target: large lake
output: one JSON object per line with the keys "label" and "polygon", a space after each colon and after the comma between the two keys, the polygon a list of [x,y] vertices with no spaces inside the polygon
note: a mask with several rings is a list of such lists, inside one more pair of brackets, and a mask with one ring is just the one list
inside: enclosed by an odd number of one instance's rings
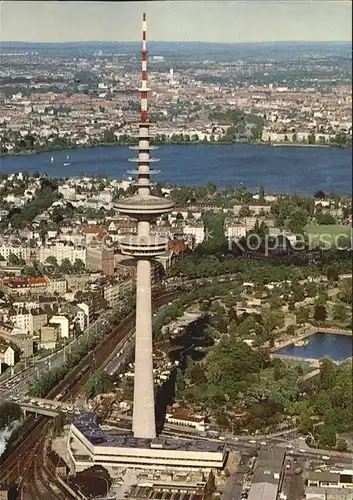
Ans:
{"label": "large lake", "polygon": [[322,359],[326,356],[330,357],[333,361],[340,362],[352,356],[352,336],[326,333],[316,333],[307,338],[308,344],[304,346],[288,346],[277,351],[276,354],[286,355],[314,359],[318,360]]}
{"label": "large lake", "polygon": [[[164,145],[155,153],[161,160],[159,165],[161,170],[158,180],[165,183],[198,186],[213,182],[219,187],[244,185],[251,190],[256,190],[260,185],[264,186],[267,192],[292,193],[310,195],[319,190],[326,192],[333,191],[338,194],[350,194],[352,189],[351,178],[352,148],[304,147],[275,147],[241,144],[231,145]],[[43,172],[55,177],[67,177],[81,174],[96,175],[100,174],[113,178],[127,178],[126,170],[134,166],[126,160],[137,153],[124,146],[85,148],[36,155],[14,156],[0,159],[0,170],[6,173],[25,171],[32,173],[36,171]],[[64,167],[67,155],[69,155],[70,166]],[[54,156],[54,163],[50,163],[50,156]]]}

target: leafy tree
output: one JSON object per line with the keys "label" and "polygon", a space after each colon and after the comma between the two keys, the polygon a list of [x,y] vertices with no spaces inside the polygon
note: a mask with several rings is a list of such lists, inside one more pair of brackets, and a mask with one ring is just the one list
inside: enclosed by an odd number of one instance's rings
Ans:
{"label": "leafy tree", "polygon": [[316,141],[315,134],[311,133],[313,134],[309,134],[308,137],[308,144],[311,145],[315,144]]}
{"label": "leafy tree", "polygon": [[283,377],[285,370],[285,366],[282,360],[278,358],[275,358],[273,361],[274,379],[275,381],[279,380]]}
{"label": "leafy tree", "polygon": [[229,421],[226,415],[223,411],[221,411],[217,414],[216,418],[217,424],[218,425],[221,427],[229,428]]}
{"label": "leafy tree", "polygon": [[297,208],[291,216],[288,221],[287,226],[288,224],[288,229],[294,233],[298,234],[304,232],[304,228],[307,224],[308,220],[308,216],[307,212],[303,209],[301,208]]}
{"label": "leafy tree", "polygon": [[204,499],[207,500],[211,500],[212,497],[216,490],[215,477],[213,471],[211,470],[209,474],[209,476],[207,482],[205,486],[205,490]]}
{"label": "leafy tree", "polygon": [[343,439],[338,439],[336,446],[337,450],[340,452],[346,452],[348,448],[347,441]]}
{"label": "leafy tree", "polygon": [[334,426],[332,425],[325,424],[320,427],[320,443],[322,446],[326,446],[332,448],[336,447],[336,430]]}
{"label": "leafy tree", "polygon": [[314,319],[317,321],[325,321],[327,317],[327,314],[326,307],[319,305],[318,304],[315,308],[314,315]]}
{"label": "leafy tree", "polygon": [[192,384],[201,385],[208,382],[206,377],[205,370],[199,363],[195,363],[192,367],[190,371],[190,381]]}
{"label": "leafy tree", "polygon": [[333,362],[330,358],[326,357],[321,361],[320,366],[320,385],[322,389],[326,390],[331,389],[334,387],[336,380],[336,370],[335,366]]}
{"label": "leafy tree", "polygon": [[308,433],[313,431],[313,423],[310,417],[310,413],[306,410],[300,416],[300,422],[299,429],[301,433],[307,435]]}
{"label": "leafy tree", "polygon": [[178,212],[176,216],[176,221],[184,221],[184,217],[182,213],[180,212]]}
{"label": "leafy tree", "polygon": [[10,265],[17,266],[21,264],[22,259],[19,258],[19,257],[12,253],[10,253],[8,259],[8,261]]}
{"label": "leafy tree", "polygon": [[288,304],[288,311],[292,312],[295,311],[295,301],[293,299],[289,299]]}
{"label": "leafy tree", "polygon": [[85,388],[85,394],[87,399],[91,399],[100,394],[107,392],[112,386],[112,381],[110,376],[105,372],[101,372],[103,373],[98,373],[94,375],[86,385]]}
{"label": "leafy tree", "polygon": [[277,310],[265,310],[262,316],[264,328],[269,332],[271,332],[277,328],[281,328],[284,324],[284,315],[281,309]]}
{"label": "leafy tree", "polygon": [[54,419],[54,435],[57,436],[61,435],[63,433],[64,427],[66,420],[65,414],[63,412],[59,412],[57,416]]}
{"label": "leafy tree", "polygon": [[344,281],[340,287],[340,289],[339,296],[342,301],[350,305],[352,304],[353,295],[352,294],[352,279],[347,279],[349,280],[344,280]]}
{"label": "leafy tree", "polygon": [[49,256],[46,260],[47,263],[55,267],[56,268],[58,267],[58,263],[56,258],[52,256]]}
{"label": "leafy tree", "polygon": [[298,324],[302,324],[308,322],[309,318],[309,312],[307,308],[301,307],[297,309],[295,315],[296,313],[296,320]]}
{"label": "leafy tree", "polygon": [[316,220],[317,224],[324,225],[332,225],[336,224],[336,220],[335,219],[331,214],[322,213],[317,215]]}
{"label": "leafy tree", "polygon": [[213,183],[208,183],[207,186],[207,190],[208,192],[211,196],[215,194],[217,190],[216,185]]}
{"label": "leafy tree", "polygon": [[72,265],[69,259],[66,258],[62,260],[60,267],[60,272],[63,274],[68,274],[72,272]]}
{"label": "leafy tree", "polygon": [[341,303],[335,303],[333,307],[333,319],[343,324],[347,322],[348,318],[347,309],[345,305]]}
{"label": "leafy tree", "polygon": [[80,259],[76,259],[73,265],[72,266],[72,271],[75,273],[79,273],[85,270],[85,266],[83,261]]}
{"label": "leafy tree", "polygon": [[21,416],[21,409],[19,405],[15,403],[10,402],[8,403],[4,403],[0,405],[0,429],[4,429],[4,427],[6,427],[12,422],[18,420],[20,420]]}
{"label": "leafy tree", "polygon": [[339,278],[339,275],[337,270],[333,268],[329,268],[326,273],[326,275],[329,281],[332,281],[337,282]]}
{"label": "leafy tree", "polygon": [[245,206],[242,206],[239,211],[239,217],[246,217],[250,216],[251,213],[249,207]]}

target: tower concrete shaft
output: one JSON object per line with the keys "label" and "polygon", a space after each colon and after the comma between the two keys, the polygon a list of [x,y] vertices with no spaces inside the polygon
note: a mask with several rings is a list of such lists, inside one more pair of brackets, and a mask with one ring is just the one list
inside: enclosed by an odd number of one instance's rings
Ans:
{"label": "tower concrete shaft", "polygon": [[148,114],[147,62],[146,35],[146,14],[143,14],[143,26],[142,39],[143,47],[141,52],[142,66],[142,74],[140,91],[141,103],[141,120],[139,126],[139,141],[138,148],[138,157],[130,160],[138,163],[138,169],[129,172],[138,176],[137,187],[137,194],[130,198],[116,202],[115,208],[121,213],[137,219],[137,234],[122,239],[120,243],[121,253],[137,258],[136,289],[136,328],[133,421],[133,432],[135,437],[153,439],[156,435],[154,392],[153,367],[151,279],[151,259],[166,252],[168,243],[166,239],[150,234],[150,223],[159,216],[171,211],[175,205],[171,201],[151,195],[151,189],[150,176],[159,172],[150,168],[150,163],[158,160],[150,157],[150,150],[155,149],[155,146],[150,146],[150,137]]}

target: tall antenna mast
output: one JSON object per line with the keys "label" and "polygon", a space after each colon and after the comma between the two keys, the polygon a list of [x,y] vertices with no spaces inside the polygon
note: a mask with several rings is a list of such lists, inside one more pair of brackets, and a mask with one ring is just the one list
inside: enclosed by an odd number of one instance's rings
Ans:
{"label": "tall antenna mast", "polygon": [[147,56],[148,52],[146,47],[147,35],[147,20],[146,13],[143,13],[142,32],[142,40],[141,61],[142,65],[141,82],[141,88],[139,89],[141,93],[141,122],[146,123],[148,120],[148,93],[149,89],[147,87]]}
{"label": "tall antenna mast", "polygon": [[151,263],[154,258],[164,254],[168,247],[168,239],[151,233],[150,226],[156,218],[173,210],[174,203],[170,200],[151,195],[151,188],[150,175],[159,173],[158,169],[150,169],[150,164],[159,160],[150,156],[150,151],[157,148],[150,145],[150,137],[147,96],[148,92],[147,83],[146,14],[143,13],[141,62],[142,68],[140,93],[141,105],[141,114],[139,126],[138,145],[130,147],[138,152],[138,157],[129,160],[138,164],[138,170],[127,171],[128,173],[137,175],[137,192],[134,196],[117,201],[115,207],[120,213],[125,214],[137,220],[137,234],[124,236],[120,241],[120,249],[123,254],[135,257],[137,261],[136,280],[136,323],[133,423],[132,429],[135,437],[153,439],[156,435],[154,393],[152,327]]}

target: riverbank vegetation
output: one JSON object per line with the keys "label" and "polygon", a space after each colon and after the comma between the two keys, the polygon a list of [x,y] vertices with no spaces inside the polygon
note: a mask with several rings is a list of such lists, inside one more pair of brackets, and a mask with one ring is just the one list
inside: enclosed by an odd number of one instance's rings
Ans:
{"label": "riverbank vegetation", "polygon": [[[113,128],[103,132],[101,139],[93,138],[88,142],[84,144],[77,143],[67,136],[60,137],[56,135],[38,138],[30,133],[23,137],[15,132],[11,132],[11,138],[4,138],[0,145],[0,157],[16,155],[37,154],[47,152],[52,152],[64,150],[94,147],[123,146],[138,145],[138,137],[124,133],[119,135],[117,129]],[[235,138],[233,134],[229,134],[219,137],[215,134],[207,135],[201,139],[195,134],[181,133],[168,136],[164,134],[156,134],[153,139],[153,144],[178,145],[195,145],[199,144],[206,145],[214,145],[231,144],[235,142]],[[13,145],[12,149],[7,149],[4,144],[10,140]]]}
{"label": "riverbank vegetation", "polygon": [[[246,113],[240,110],[231,110],[227,112],[213,112],[210,117],[221,126],[226,126],[226,131],[221,135],[216,133],[217,127],[214,127],[214,133],[199,137],[196,133],[162,134],[156,134],[153,139],[154,144],[175,145],[195,145],[199,144],[206,145],[228,145],[237,142],[264,145],[287,146],[299,147],[303,146],[320,147],[324,146],[341,147],[351,146],[352,140],[350,136],[345,134],[336,134],[327,142],[323,136],[317,142],[313,133],[301,142],[297,142],[294,134],[292,141],[285,137],[283,142],[262,142],[262,133],[265,120],[259,115],[251,113]],[[60,136],[53,134],[45,138],[29,133],[23,137],[18,131],[7,131],[0,143],[0,157],[16,155],[37,154],[45,152],[53,152],[62,150],[95,147],[101,147],[119,145],[124,146],[137,145],[138,141],[136,136],[123,133],[119,133],[119,128],[113,127],[104,131],[99,138],[93,137],[85,145],[74,141],[68,136]],[[11,142],[11,149],[5,146]]]}

